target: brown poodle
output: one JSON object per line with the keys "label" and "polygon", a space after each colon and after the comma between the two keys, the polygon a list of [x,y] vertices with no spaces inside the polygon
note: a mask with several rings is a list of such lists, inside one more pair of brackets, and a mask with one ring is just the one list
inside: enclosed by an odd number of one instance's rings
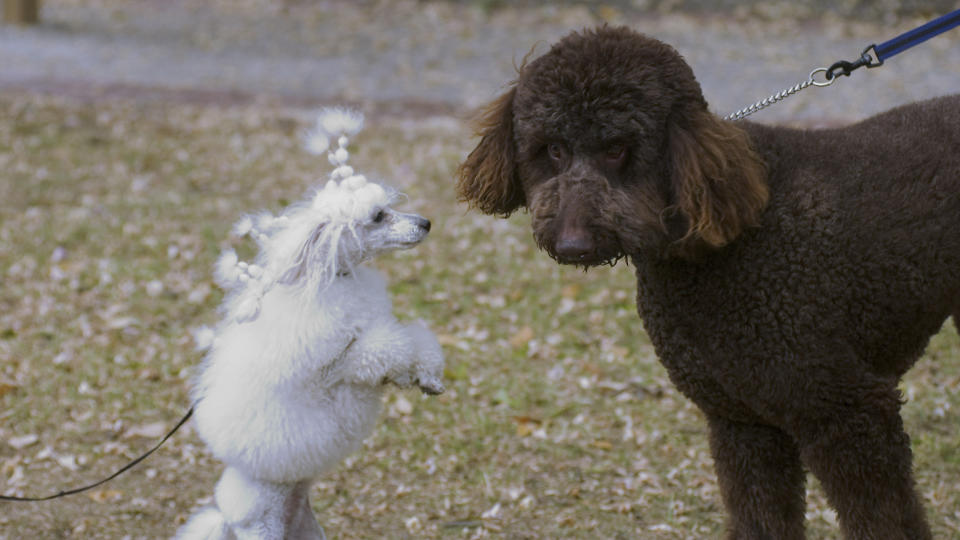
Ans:
{"label": "brown poodle", "polygon": [[804,538],[805,466],[821,481],[847,539],[914,540],[932,537],[912,478],[910,442],[898,413],[903,399],[896,386],[949,315],[960,312],[960,95],[901,107],[847,128],[811,131],[723,121],[710,112],[691,69],[672,47],[624,28],[605,27],[569,35],[522,69],[512,89],[489,105],[479,122],[480,142],[458,170],[460,197],[485,213],[506,216],[523,206],[530,212],[535,242],[559,263],[587,267],[627,258],[636,268],[638,309],[659,357],[676,386],[702,409],[709,423],[711,449],[729,520],[729,538],[790,540]]}

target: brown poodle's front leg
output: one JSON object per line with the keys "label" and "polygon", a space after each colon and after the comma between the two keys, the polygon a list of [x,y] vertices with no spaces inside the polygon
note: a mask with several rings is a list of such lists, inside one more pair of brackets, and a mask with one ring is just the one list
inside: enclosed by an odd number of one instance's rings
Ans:
{"label": "brown poodle's front leg", "polygon": [[804,540],[805,478],[797,448],[792,438],[777,428],[754,424],[744,424],[709,415],[710,444],[723,500],[731,518],[728,535],[729,540]]}

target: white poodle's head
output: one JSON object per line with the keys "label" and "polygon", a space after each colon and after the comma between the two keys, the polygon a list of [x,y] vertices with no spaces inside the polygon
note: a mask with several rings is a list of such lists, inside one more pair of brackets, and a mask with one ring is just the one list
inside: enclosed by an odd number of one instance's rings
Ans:
{"label": "white poodle's head", "polygon": [[249,235],[257,241],[260,249],[255,264],[241,262],[233,249],[224,252],[217,263],[215,278],[222,287],[235,290],[233,310],[238,320],[246,320],[256,316],[263,294],[277,284],[304,287],[311,291],[321,291],[338,278],[348,278],[356,266],[384,252],[414,247],[425,238],[430,229],[430,221],[418,215],[398,212],[391,207],[399,198],[398,192],[356,174],[348,164],[347,139],[361,128],[362,118],[352,113],[336,110],[321,114],[315,132],[310,135],[307,148],[316,154],[327,150],[331,139],[337,140],[339,147],[328,155],[335,168],[330,180],[306,200],[291,205],[277,216],[267,211],[242,218],[234,227],[234,233],[240,236]]}
{"label": "white poodle's head", "polygon": [[430,221],[418,215],[401,213],[391,207],[398,195],[380,185],[366,180],[363,176],[354,175],[339,182],[332,180],[319,190],[309,203],[292,207],[274,222],[274,226],[260,242],[264,261],[274,269],[280,283],[289,284],[303,283],[312,288],[322,288],[337,277],[349,275],[355,266],[381,253],[413,247],[425,238],[430,229]]}

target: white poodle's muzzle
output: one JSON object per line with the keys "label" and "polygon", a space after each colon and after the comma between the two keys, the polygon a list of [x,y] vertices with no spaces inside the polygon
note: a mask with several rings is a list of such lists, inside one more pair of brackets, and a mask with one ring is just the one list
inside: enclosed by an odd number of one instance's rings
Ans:
{"label": "white poodle's muzzle", "polygon": [[431,222],[422,216],[415,214],[401,213],[386,207],[375,216],[367,232],[366,246],[379,252],[412,248],[421,242],[427,235],[431,228]]}

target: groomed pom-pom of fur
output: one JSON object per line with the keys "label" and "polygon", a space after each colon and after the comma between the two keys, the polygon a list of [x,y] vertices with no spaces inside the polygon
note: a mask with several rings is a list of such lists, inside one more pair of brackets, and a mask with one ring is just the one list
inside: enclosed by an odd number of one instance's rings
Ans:
{"label": "groomed pom-pom of fur", "polygon": [[232,249],[227,249],[223,251],[218,259],[214,269],[214,281],[221,287],[225,289],[233,289],[241,283],[241,277],[244,273],[239,266],[239,259],[237,253]]}
{"label": "groomed pom-pom of fur", "polygon": [[356,111],[338,108],[328,108],[320,111],[314,125],[306,134],[305,147],[308,152],[314,155],[320,155],[331,149],[332,142],[335,138],[339,147],[328,154],[331,164],[336,167],[343,166],[350,157],[346,147],[349,142],[348,135],[353,136],[363,128],[363,115]]}
{"label": "groomed pom-pom of fur", "polygon": [[362,175],[353,175],[343,180],[342,186],[350,190],[357,190],[364,187],[364,186],[368,185],[367,179]]}
{"label": "groomed pom-pom of fur", "polygon": [[250,233],[253,227],[253,222],[250,216],[245,215],[238,220],[233,226],[231,231],[234,236],[241,237],[245,236]]}
{"label": "groomed pom-pom of fur", "polygon": [[343,165],[336,168],[332,173],[332,177],[340,179],[347,178],[354,174],[354,170],[351,166],[347,165]]}
{"label": "groomed pom-pom of fur", "polygon": [[329,149],[330,143],[329,137],[324,133],[314,130],[312,130],[307,133],[305,147],[310,154],[317,155],[321,155]]}
{"label": "groomed pom-pom of fur", "polygon": [[329,108],[321,111],[317,119],[316,128],[331,136],[346,134],[349,135],[354,135],[362,129],[364,120],[362,114],[356,111],[339,108]]}

